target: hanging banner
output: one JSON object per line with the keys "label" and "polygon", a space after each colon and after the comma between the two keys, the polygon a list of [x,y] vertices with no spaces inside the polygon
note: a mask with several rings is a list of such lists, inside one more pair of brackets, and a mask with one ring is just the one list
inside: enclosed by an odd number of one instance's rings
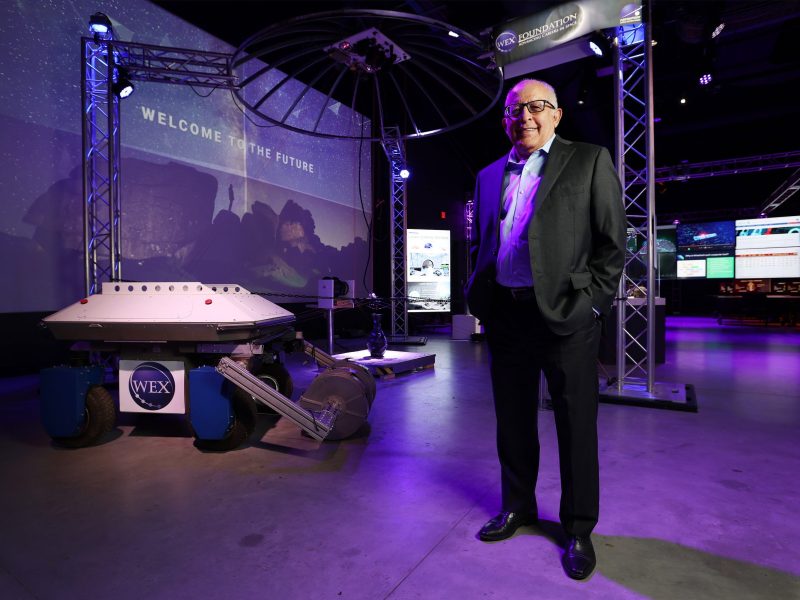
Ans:
{"label": "hanging banner", "polygon": [[582,0],[575,2],[569,2],[541,12],[496,26],[491,34],[494,41],[496,64],[501,67],[550,49],[596,31],[622,25],[640,23],[642,19],[641,0]]}

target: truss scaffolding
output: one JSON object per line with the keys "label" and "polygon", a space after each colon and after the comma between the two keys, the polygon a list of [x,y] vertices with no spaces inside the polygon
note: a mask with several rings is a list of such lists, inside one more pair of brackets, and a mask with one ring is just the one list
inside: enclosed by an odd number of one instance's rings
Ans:
{"label": "truss scaffolding", "polygon": [[125,42],[114,41],[110,35],[81,39],[83,62],[81,86],[82,97],[83,199],[85,292],[87,296],[97,293],[104,281],[119,281],[122,277],[120,147],[120,127],[119,98],[113,91],[113,84],[123,70],[130,80],[149,81],[191,86],[236,89],[236,79],[230,73],[230,55]]}
{"label": "truss scaffolding", "polygon": [[87,296],[98,292],[102,281],[115,281],[121,279],[119,150],[120,146],[119,115],[119,99],[112,91],[113,75],[115,69],[113,52],[109,52],[110,42],[99,38],[82,38],[83,65],[81,82],[82,104],[83,197],[84,253],[85,292]]}
{"label": "truss scaffolding", "polygon": [[[618,291],[616,306],[617,313],[616,374],[602,394],[604,400],[696,411],[695,399],[687,397],[686,386],[655,384],[655,331],[657,290],[655,272],[656,241],[655,228],[655,185],[653,119],[652,35],[649,16],[640,23],[622,26],[617,30],[615,91],[616,97],[616,163],[623,190],[623,198],[627,220],[628,242],[626,246],[625,265]],[[646,252],[642,254],[636,241],[646,239]]]}
{"label": "truss scaffolding", "polygon": [[405,154],[402,140],[398,128],[391,127],[383,129],[382,145],[390,165],[390,187],[391,209],[390,237],[391,253],[391,335],[401,337],[408,335],[408,313],[406,300],[407,292],[406,238],[407,220],[406,216],[407,200],[407,180],[401,176],[401,171],[406,168]]}
{"label": "truss scaffolding", "polygon": [[125,68],[129,77],[134,80],[177,84],[198,87],[208,87],[228,89],[238,89],[235,76],[231,74],[231,54],[159,46],[128,42],[114,42],[113,46],[119,65]]}
{"label": "truss scaffolding", "polygon": [[791,151],[758,156],[736,158],[694,163],[689,163],[655,168],[655,182],[686,181],[693,179],[760,172],[779,169],[796,168],[800,167],[800,151]]}
{"label": "truss scaffolding", "polygon": [[791,176],[776,189],[767,200],[760,210],[760,214],[767,215],[780,206],[796,193],[800,190],[800,168],[793,172]]}

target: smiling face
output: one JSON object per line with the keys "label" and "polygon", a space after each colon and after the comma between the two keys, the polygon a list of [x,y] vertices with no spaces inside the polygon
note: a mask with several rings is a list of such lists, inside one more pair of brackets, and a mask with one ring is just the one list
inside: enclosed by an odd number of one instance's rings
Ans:
{"label": "smiling face", "polygon": [[[543,147],[553,134],[562,116],[561,108],[554,109],[547,106],[542,112],[532,113],[525,107],[517,118],[503,117],[503,124],[506,132],[515,149],[519,158],[526,159],[535,151]],[[528,80],[519,83],[511,89],[507,96],[505,106],[529,102],[533,100],[548,100],[553,106],[557,106],[557,100],[551,88],[541,82]]]}

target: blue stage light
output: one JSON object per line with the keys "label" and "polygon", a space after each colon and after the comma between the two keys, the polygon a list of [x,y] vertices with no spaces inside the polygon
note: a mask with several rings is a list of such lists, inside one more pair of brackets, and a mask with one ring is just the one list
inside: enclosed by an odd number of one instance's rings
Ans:
{"label": "blue stage light", "polygon": [[108,16],[101,12],[98,12],[91,15],[89,22],[89,29],[91,33],[103,36],[108,34],[112,29],[112,24]]}

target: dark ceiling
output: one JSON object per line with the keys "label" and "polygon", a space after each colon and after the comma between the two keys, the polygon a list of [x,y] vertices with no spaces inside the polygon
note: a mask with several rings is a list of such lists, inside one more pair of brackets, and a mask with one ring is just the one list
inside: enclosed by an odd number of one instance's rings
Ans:
{"label": "dark ceiling", "polygon": [[[800,150],[800,104],[795,93],[800,87],[800,54],[793,45],[800,42],[800,1],[747,2],[738,0],[684,1],[661,0],[653,3],[653,60],[655,107],[655,162],[657,167]],[[237,47],[247,38],[272,24],[301,15],[348,8],[394,10],[421,15],[449,23],[476,35],[507,20],[536,13],[564,2],[556,1],[407,0],[358,2],[286,0],[212,1],[157,1],[155,4]],[[416,182],[409,185],[409,220],[416,211],[421,222],[409,226],[429,227],[426,217],[464,200],[478,170],[508,150],[499,122],[499,106],[478,122],[434,139],[409,141],[407,151]],[[658,185],[656,204],[659,217],[734,218],[751,209],[756,212],[795,169],[791,168],[746,175],[722,176],[688,182],[671,182]],[[566,113],[559,131],[564,137],[604,144],[613,149],[614,135],[612,81],[601,60],[585,59],[534,74],[554,84]],[[776,210],[773,215],[799,214],[800,206],[797,194]],[[702,66],[713,68],[713,84],[701,88],[696,81]],[[726,26],[713,40],[710,32],[722,21]],[[582,95],[587,101],[581,106],[577,101]]]}

